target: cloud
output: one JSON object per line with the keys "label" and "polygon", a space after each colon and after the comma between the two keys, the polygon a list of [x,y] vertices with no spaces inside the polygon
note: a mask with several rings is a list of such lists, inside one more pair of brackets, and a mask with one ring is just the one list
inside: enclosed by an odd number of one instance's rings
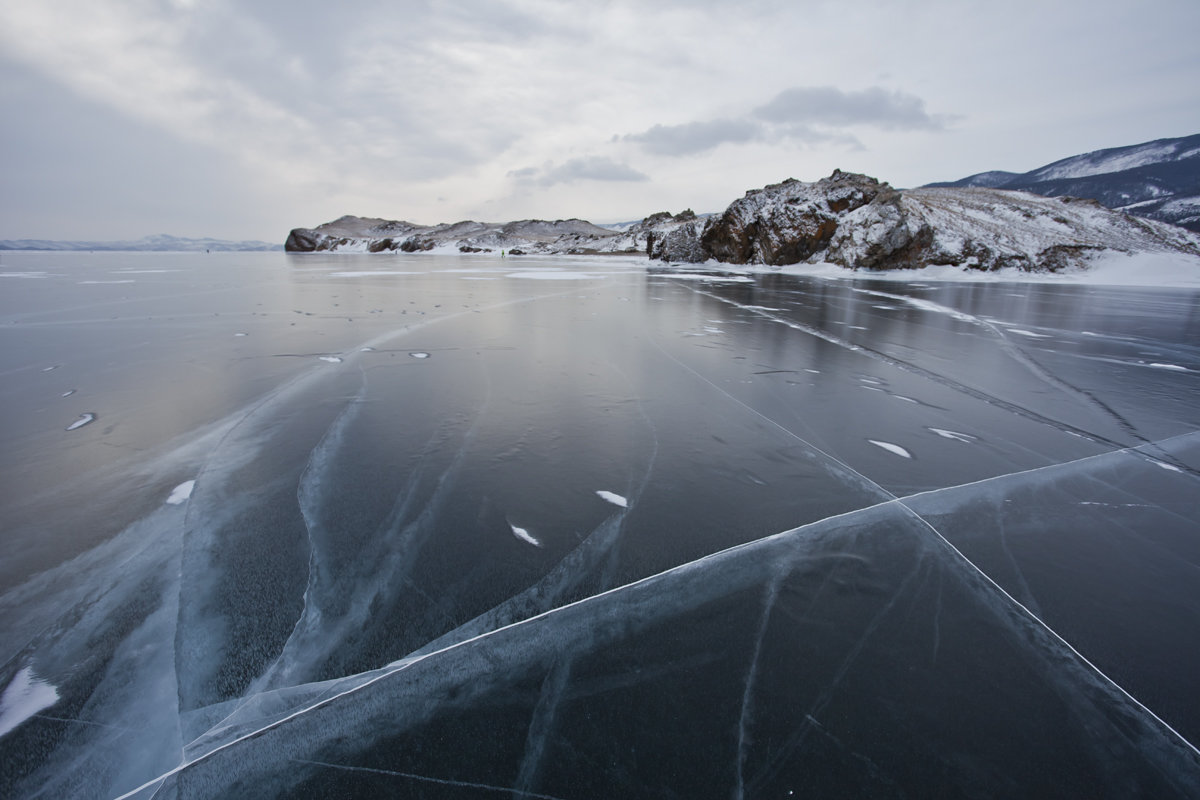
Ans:
{"label": "cloud", "polygon": [[917,130],[937,130],[944,127],[945,117],[931,115],[926,112],[924,101],[915,95],[873,87],[858,91],[843,91],[833,87],[792,87],[779,93],[767,103],[753,110],[753,116],[771,123],[785,123],[816,124],[834,127],[864,125],[888,129]]}
{"label": "cloud", "polygon": [[657,155],[684,156],[711,150],[722,144],[743,144],[758,141],[793,141],[811,144],[838,144],[862,150],[862,143],[846,129],[854,127],[871,127],[887,130],[941,130],[951,117],[928,114],[923,100],[915,95],[873,87],[858,91],[845,91],[832,87],[792,87],[781,92],[766,103],[751,110],[745,118],[722,118],[671,125],[657,124],[644,131],[614,137],[614,141],[627,141],[640,145],[645,151]]}
{"label": "cloud", "polygon": [[640,144],[648,152],[660,155],[686,155],[706,151],[724,143],[745,143],[763,138],[766,129],[762,123],[752,120],[719,119],[708,121],[700,121],[668,126],[657,124],[642,133],[628,134],[620,138]]}
{"label": "cloud", "polygon": [[617,162],[605,156],[585,156],[570,159],[560,164],[547,163],[542,167],[526,167],[508,172],[507,176],[521,181],[534,183],[543,186],[581,181],[639,182],[650,180],[648,176],[624,163]]}

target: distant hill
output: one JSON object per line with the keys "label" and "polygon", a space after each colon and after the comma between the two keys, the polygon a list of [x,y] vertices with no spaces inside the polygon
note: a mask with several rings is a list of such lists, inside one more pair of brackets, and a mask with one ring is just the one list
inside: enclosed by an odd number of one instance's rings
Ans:
{"label": "distant hill", "polygon": [[1023,174],[999,171],[982,172],[953,182],[931,183],[929,187],[978,187],[1024,191],[1051,197],[1067,196],[1094,199],[1109,208],[1169,223],[1200,232],[1200,134],[1187,137],[1157,140],[1141,144],[1096,151],[1063,159]]}
{"label": "distant hill", "polygon": [[256,240],[232,241],[207,238],[186,238],[160,234],[132,241],[67,241],[30,239],[14,240],[0,240],[0,250],[67,251],[144,251],[148,252],[259,251],[281,250],[280,245]]}

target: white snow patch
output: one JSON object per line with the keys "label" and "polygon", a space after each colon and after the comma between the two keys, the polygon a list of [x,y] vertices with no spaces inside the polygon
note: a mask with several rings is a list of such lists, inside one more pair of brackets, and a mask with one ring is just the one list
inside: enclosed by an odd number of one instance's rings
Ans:
{"label": "white snow patch", "polygon": [[374,270],[370,271],[340,271],[330,273],[330,277],[357,278],[361,277],[384,276],[407,275],[421,275],[426,273],[422,272],[391,270]]}
{"label": "white snow patch", "polygon": [[410,352],[408,355],[414,358],[419,359],[426,359],[430,358],[430,354],[427,352],[417,351],[419,352]]}
{"label": "white snow patch", "polygon": [[130,284],[136,282],[132,279],[121,279],[119,280],[86,280],[77,282],[81,285],[97,285],[120,284]]}
{"label": "white snow patch", "polygon": [[934,428],[928,428],[928,430],[941,437],[966,443],[969,443],[976,440],[976,437],[950,430]]}
{"label": "white snow patch", "polygon": [[1167,363],[1161,363],[1157,362],[1155,363],[1151,363],[1147,366],[1158,368],[1177,371],[1190,372],[1188,368],[1179,365]]}
{"label": "white snow patch", "polygon": [[510,273],[505,276],[511,279],[552,280],[588,280],[600,278],[605,276],[591,273],[545,269],[544,270]]}
{"label": "white snow patch", "polygon": [[71,389],[61,394],[61,397],[65,398],[70,396],[76,393],[77,389]]}
{"label": "white snow patch", "polygon": [[910,452],[903,447],[899,445],[883,441],[868,439],[867,441],[889,452],[907,459],[912,459],[913,457]]}
{"label": "white snow patch", "polygon": [[541,542],[530,534],[526,529],[519,527],[510,523],[510,527],[514,535],[519,539],[537,547],[542,547]]}
{"label": "white snow patch", "polygon": [[853,271],[837,265],[824,262],[776,267],[753,267],[754,272],[778,273],[853,281],[866,279],[893,281],[912,285],[914,278],[926,282],[999,283],[1041,283],[1194,288],[1200,287],[1200,257],[1174,253],[1148,252],[1129,254],[1111,251],[1096,256],[1088,269],[1049,273],[1032,273],[1014,269],[1004,269],[987,272],[951,266],[933,266],[912,270]]}
{"label": "white snow patch", "polygon": [[341,357],[333,356],[322,356],[318,359],[329,363],[342,363],[343,359]]}
{"label": "white snow patch", "polygon": [[628,508],[628,503],[626,498],[615,493],[603,490],[597,490],[596,494],[606,501],[623,508]]}
{"label": "white snow patch", "polygon": [[0,698],[0,736],[7,734],[41,711],[52,706],[58,701],[59,697],[56,687],[35,677],[32,667],[26,667],[15,676]]}
{"label": "white snow patch", "polygon": [[180,484],[174,488],[165,502],[171,505],[177,505],[181,504],[189,499],[195,486],[195,480],[190,480]]}
{"label": "white snow patch", "polygon": [[248,334],[244,332],[235,332],[237,333],[233,333],[234,337],[246,337]]}
{"label": "white snow patch", "polygon": [[44,272],[0,272],[0,277],[25,278],[44,278],[48,277],[48,273]]}
{"label": "white snow patch", "polygon": [[1181,473],[1184,471],[1173,465],[1160,461],[1152,460],[1154,464],[1166,470]]}
{"label": "white snow patch", "polygon": [[74,422],[65,429],[67,431],[74,431],[92,422],[96,419],[96,415],[92,413],[82,413],[79,419]]}
{"label": "white snow patch", "polygon": [[1050,338],[1048,335],[1042,334],[1019,328],[1008,328],[1009,332],[1032,338],[1037,338],[1041,339]]}

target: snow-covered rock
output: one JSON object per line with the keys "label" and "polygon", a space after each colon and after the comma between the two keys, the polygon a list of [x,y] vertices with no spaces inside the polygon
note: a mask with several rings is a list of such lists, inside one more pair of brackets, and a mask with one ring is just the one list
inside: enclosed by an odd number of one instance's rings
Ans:
{"label": "snow-covered rock", "polygon": [[826,262],[854,269],[889,269],[949,265],[989,271],[1006,267],[1030,271],[1055,271],[1086,266],[1092,258],[1106,252],[1181,252],[1200,255],[1200,237],[1170,225],[1135,218],[1105,208],[1095,201],[1072,198],[1049,198],[1025,193],[983,188],[924,188],[900,192],[868,176],[835,171],[830,177],[810,184],[792,180],[749,192],[706,226],[700,238],[705,251],[719,261],[773,265]]}
{"label": "snow-covered rock", "polygon": [[867,176],[835,170],[831,176],[814,183],[807,183],[792,179],[757,190],[751,190],[730,205],[723,214],[711,218],[700,238],[706,252],[719,261],[738,264],[757,263],[777,266],[802,262],[825,250],[838,228],[840,218],[882,196],[885,203],[896,193],[891,187]]}
{"label": "snow-covered rock", "polygon": [[346,216],[311,229],[300,228],[290,231],[285,248],[293,252],[333,251],[374,252],[418,252],[444,248],[455,248],[462,252],[487,252],[503,250],[519,250],[525,253],[587,253],[613,252],[613,245],[623,234],[577,219],[549,221],[525,220],[503,223],[488,223],[472,221],[426,226],[403,221]]}

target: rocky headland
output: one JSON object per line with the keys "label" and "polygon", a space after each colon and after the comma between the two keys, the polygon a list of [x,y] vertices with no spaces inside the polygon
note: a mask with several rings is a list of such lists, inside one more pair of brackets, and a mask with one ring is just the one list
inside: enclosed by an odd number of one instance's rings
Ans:
{"label": "rocky headland", "polygon": [[829,177],[810,183],[791,179],[748,192],[720,214],[700,216],[689,210],[674,215],[662,211],[620,231],[576,219],[550,221],[528,220],[497,224],[468,221],[432,226],[383,219],[347,217],[314,228],[292,230],[284,247],[290,251],[422,252],[434,250],[579,255],[638,254],[673,263],[715,262],[777,266],[825,262],[852,269],[905,269],[939,265],[989,271],[1004,268],[1049,272],[1086,267],[1091,259],[1106,252],[1168,252],[1200,256],[1200,236],[1182,228],[1109,210],[1095,201],[1066,197],[1049,197],[992,188],[926,188],[899,190],[868,176],[836,170]]}

